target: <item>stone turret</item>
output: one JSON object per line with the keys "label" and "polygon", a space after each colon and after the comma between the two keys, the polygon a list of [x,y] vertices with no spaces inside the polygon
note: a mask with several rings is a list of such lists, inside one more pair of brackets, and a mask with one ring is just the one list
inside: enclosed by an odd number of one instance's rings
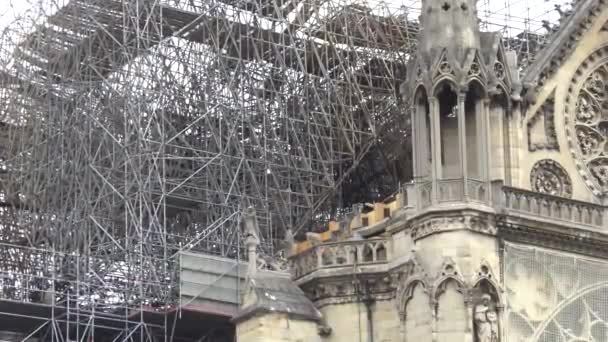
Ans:
{"label": "stone turret", "polygon": [[500,34],[493,32],[479,32],[476,0],[427,0],[423,2],[421,17],[422,29],[418,56],[409,66],[408,78],[402,89],[406,100],[411,106],[413,128],[414,176],[418,185],[418,204],[425,207],[451,202],[490,204],[490,182],[494,180],[506,180],[504,140],[510,114],[513,91],[517,88],[516,64],[510,53],[504,50]]}
{"label": "stone turret", "polygon": [[422,13],[421,17],[422,31],[419,48],[422,55],[431,56],[446,47],[452,55],[464,55],[468,49],[479,49],[480,45],[480,38],[477,15],[476,4],[476,0],[427,0],[422,2]]}

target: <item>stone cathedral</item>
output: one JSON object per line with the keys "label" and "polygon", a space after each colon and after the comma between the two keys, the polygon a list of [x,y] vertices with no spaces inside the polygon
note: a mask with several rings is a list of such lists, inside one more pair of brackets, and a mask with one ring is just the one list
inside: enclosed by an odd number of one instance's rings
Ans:
{"label": "stone cathedral", "polygon": [[[306,241],[294,243],[288,240],[290,275],[262,271],[250,266],[240,314],[235,318],[238,341],[495,342],[559,342],[608,341],[608,0],[579,0],[551,37],[551,41],[526,70],[518,70],[515,52],[505,50],[500,33],[479,31],[476,0],[423,0],[421,19],[422,28],[417,56],[411,60],[401,92],[410,108],[413,139],[414,180],[384,202],[357,206],[339,222],[331,222],[324,233],[308,234]],[[257,235],[252,227],[247,238],[250,258],[256,258]]]}

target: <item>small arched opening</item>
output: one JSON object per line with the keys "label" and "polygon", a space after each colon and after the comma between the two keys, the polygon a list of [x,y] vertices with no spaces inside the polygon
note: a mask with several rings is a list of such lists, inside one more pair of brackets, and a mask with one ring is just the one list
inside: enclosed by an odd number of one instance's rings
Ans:
{"label": "small arched opening", "polygon": [[437,98],[439,109],[440,143],[441,155],[441,179],[453,179],[462,177],[460,161],[460,156],[458,126],[458,115],[459,111],[458,104],[458,97],[453,84],[447,81],[445,81],[437,87]]}
{"label": "small arched opening", "polygon": [[483,127],[482,122],[483,104],[483,100],[485,93],[482,86],[476,81],[472,81],[466,94],[465,101],[465,120],[466,146],[466,164],[468,177],[474,179],[481,179],[481,161],[484,160],[483,152]]}
{"label": "small arched opening", "polygon": [[432,153],[431,126],[431,119],[427,92],[422,86],[416,91],[415,100],[415,122],[415,129],[417,133],[416,142],[416,152],[417,158],[416,177],[430,177],[432,170]]}

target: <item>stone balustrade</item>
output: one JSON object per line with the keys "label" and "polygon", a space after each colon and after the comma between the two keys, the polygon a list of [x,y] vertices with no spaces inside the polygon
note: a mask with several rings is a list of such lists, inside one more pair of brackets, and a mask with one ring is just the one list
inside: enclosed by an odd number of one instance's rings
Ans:
{"label": "stone balustrade", "polygon": [[[437,189],[436,196],[436,203],[440,204],[445,203],[450,203],[468,201],[483,203],[489,203],[489,198],[488,183],[473,179],[467,179],[466,181],[461,177],[456,179],[443,179],[436,182]],[[433,182],[426,180],[414,184],[417,190],[416,194],[418,197],[418,204],[420,210],[431,206],[433,202]]]}
{"label": "stone balustrade", "polygon": [[389,259],[388,252],[388,244],[386,239],[378,238],[358,241],[350,241],[327,243],[317,245],[305,252],[292,257],[292,270],[293,274],[296,279],[320,269],[347,267],[357,265],[369,265],[383,263]]}
{"label": "stone balustrade", "polygon": [[502,208],[509,214],[521,214],[544,218],[567,223],[572,223],[603,228],[608,228],[608,208],[604,206],[541,193],[504,186],[499,184],[495,186],[493,198],[497,209]]}

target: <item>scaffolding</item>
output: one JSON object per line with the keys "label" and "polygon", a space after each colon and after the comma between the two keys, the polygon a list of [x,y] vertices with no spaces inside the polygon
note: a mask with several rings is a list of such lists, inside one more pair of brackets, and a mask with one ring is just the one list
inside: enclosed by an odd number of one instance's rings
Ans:
{"label": "scaffolding", "polygon": [[[407,62],[416,50],[420,4],[415,1],[396,3],[336,0],[40,0],[4,30],[0,39],[0,281],[2,285],[0,316],[14,318],[13,327],[43,341],[149,341],[180,341],[179,308],[176,304],[179,253],[185,251],[218,255],[236,260],[242,259],[241,214],[246,207],[255,207],[262,237],[262,252],[269,258],[281,258],[280,242],[287,227],[302,232],[330,219],[353,202],[382,198],[409,179],[409,125],[404,100],[399,95],[399,87],[405,77]],[[552,28],[542,21],[556,13],[552,8],[532,17],[529,12],[512,14],[510,1],[532,7],[527,0],[502,0],[500,5],[485,0],[478,10],[485,28],[504,31],[507,46],[518,51],[522,69],[531,61]],[[206,333],[190,340],[219,341],[230,337]]]}

